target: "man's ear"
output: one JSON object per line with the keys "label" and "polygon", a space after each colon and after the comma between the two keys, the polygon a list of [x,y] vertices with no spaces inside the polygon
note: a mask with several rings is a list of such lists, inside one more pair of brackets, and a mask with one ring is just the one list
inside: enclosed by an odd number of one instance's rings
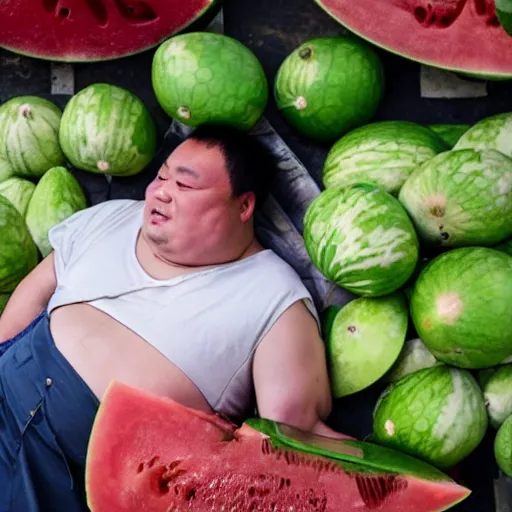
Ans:
{"label": "man's ear", "polygon": [[247,192],[239,196],[240,212],[240,218],[243,223],[248,222],[252,218],[255,209],[256,199],[254,192]]}

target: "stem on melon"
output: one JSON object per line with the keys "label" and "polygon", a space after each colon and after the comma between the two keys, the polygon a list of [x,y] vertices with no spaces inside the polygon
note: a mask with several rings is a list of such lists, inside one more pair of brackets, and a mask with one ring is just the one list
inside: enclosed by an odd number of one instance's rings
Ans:
{"label": "stem on melon", "polygon": [[299,52],[299,57],[304,60],[309,60],[313,55],[313,48],[309,46],[308,47],[302,48]]}
{"label": "stem on melon", "polygon": [[101,160],[97,162],[97,167],[99,171],[104,172],[108,172],[110,168],[110,166],[108,162],[104,160]]}
{"label": "stem on melon", "polygon": [[19,114],[24,117],[28,119],[31,119],[32,117],[32,110],[30,104],[26,103],[26,104],[21,105],[19,109]]}
{"label": "stem on melon", "polygon": [[191,112],[189,108],[184,106],[178,108],[177,113],[180,118],[187,120],[189,120],[192,116]]}

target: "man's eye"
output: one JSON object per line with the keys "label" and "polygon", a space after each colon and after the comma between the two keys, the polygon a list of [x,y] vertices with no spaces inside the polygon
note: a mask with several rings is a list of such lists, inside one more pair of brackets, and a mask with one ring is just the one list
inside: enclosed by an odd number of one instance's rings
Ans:
{"label": "man's eye", "polygon": [[159,175],[157,175],[157,179],[161,181],[165,181],[165,178],[163,176]]}
{"label": "man's eye", "polygon": [[177,181],[176,184],[179,186],[177,187],[183,188],[190,189],[191,187],[181,182]]}

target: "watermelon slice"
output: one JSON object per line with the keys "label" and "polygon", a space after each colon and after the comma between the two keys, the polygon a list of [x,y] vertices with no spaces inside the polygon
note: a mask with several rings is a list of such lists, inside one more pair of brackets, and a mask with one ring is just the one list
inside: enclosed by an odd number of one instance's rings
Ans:
{"label": "watermelon slice", "polygon": [[278,512],[283,511],[363,512],[377,509],[381,512],[426,511],[446,510],[469,495],[470,491],[427,464],[398,452],[371,444],[352,440],[338,440],[312,435],[284,425],[261,419],[250,420],[239,428],[216,416],[194,411],[175,402],[114,382],[109,388],[96,418],[89,445],[86,480],[89,506],[92,512],[130,512],[141,511],[164,512],[192,510],[196,512],[265,510]]}
{"label": "watermelon slice", "polygon": [[186,27],[212,6],[215,0],[0,0],[0,45],[15,52],[44,59],[72,62],[109,60],[140,52],[156,45],[163,40]]}
{"label": "watermelon slice", "polygon": [[496,6],[493,0],[315,0],[323,9],[348,29],[375,44],[392,52],[422,63],[482,78],[497,79],[512,79],[512,38],[501,25],[496,15]]}

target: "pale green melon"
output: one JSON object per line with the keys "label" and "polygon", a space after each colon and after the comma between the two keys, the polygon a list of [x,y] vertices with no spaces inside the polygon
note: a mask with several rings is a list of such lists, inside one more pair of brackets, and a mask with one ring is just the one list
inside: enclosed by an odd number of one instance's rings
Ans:
{"label": "pale green melon", "polygon": [[496,436],[494,444],[494,452],[497,463],[500,468],[508,477],[512,478],[512,414],[504,422],[499,429]]}
{"label": "pale green melon", "polygon": [[322,37],[307,41],[294,50],[281,64],[275,80],[274,93],[277,106],[290,124],[303,135],[317,140],[334,140],[353,128],[367,123],[374,115],[382,99],[384,90],[384,72],[380,59],[371,46],[361,40],[350,37]]}
{"label": "pale green melon", "polygon": [[38,257],[37,248],[32,239],[24,219],[12,204],[2,196],[0,196],[0,293],[11,293],[19,283],[38,263]]}
{"label": "pale green melon", "polygon": [[489,416],[490,424],[495,428],[499,428],[508,416],[512,415],[512,364],[508,364],[498,368],[488,379],[483,389],[485,401]]}
{"label": "pale green melon", "polygon": [[449,246],[480,245],[493,245],[502,241],[512,235],[512,159],[494,150],[475,151],[469,149],[442,153],[425,163],[407,179],[400,192],[399,198],[411,217],[420,237],[428,243]]}
{"label": "pale green melon", "polygon": [[336,187],[327,189],[314,199],[307,210],[304,221],[304,238],[307,251],[312,261],[328,280],[357,294],[365,296],[383,296],[398,290],[411,276],[417,264],[419,246],[417,237],[409,217],[397,199],[379,187],[369,184],[361,184],[342,188]]}
{"label": "pale green melon", "polygon": [[51,167],[65,164],[65,157],[59,145],[59,129],[62,112],[56,105],[45,99],[34,96],[23,96],[13,98],[0,106],[0,182],[13,175],[36,179],[40,177]]}
{"label": "pale green melon", "polygon": [[467,371],[443,365],[417,371],[408,375],[392,384],[382,393],[375,407],[373,415],[373,441],[409,454],[424,460],[440,468],[449,468],[461,461],[471,453],[481,442],[487,429],[487,415],[481,390],[473,376]]}
{"label": "pale green melon", "polygon": [[155,54],[152,67],[152,82],[154,91],[158,101],[167,114],[185,124],[195,127],[206,123],[227,124],[243,130],[250,130],[261,117],[268,101],[268,85],[265,73],[260,63],[252,51],[237,40],[221,34],[205,32],[193,32],[172,37],[161,45]]}
{"label": "pale green melon", "polygon": [[491,149],[496,150],[512,158],[512,113],[501,113],[481,120],[475,124],[461,136],[454,148],[455,150],[462,149],[484,150]]}
{"label": "pale green melon", "polygon": [[65,155],[76,168],[91,172],[119,176],[130,176],[141,172],[152,159],[156,150],[156,127],[150,113],[140,99],[127,90],[109,84],[94,84],[87,87],[71,98],[63,113],[60,131],[60,142]]}
{"label": "pale green melon", "polygon": [[445,143],[431,130],[419,124],[402,121],[384,121],[370,124],[354,129],[337,141],[328,153],[323,169],[323,182],[326,188],[334,186],[344,186],[357,183],[373,183],[396,195],[407,178],[421,164],[429,160],[437,154],[448,149]]}
{"label": "pale green melon", "polygon": [[35,184],[25,179],[16,177],[12,177],[0,183],[0,194],[11,202],[22,216],[25,217],[29,202],[35,189]]}
{"label": "pale green melon", "polygon": [[389,296],[377,298],[358,298],[345,305],[336,315],[327,339],[327,355],[329,364],[333,396],[337,398],[355,393],[368,387],[381,378],[396,360],[404,344],[408,322],[408,312],[407,303],[402,294],[398,293]]}
{"label": "pale green melon", "polygon": [[10,297],[10,294],[6,293],[0,293],[0,316],[5,308]]}
{"label": "pale green melon", "polygon": [[51,228],[63,221],[78,211],[87,207],[87,202],[83,190],[74,176],[64,167],[56,167],[48,171],[39,182],[35,189],[27,209],[26,222],[32,237],[43,257],[49,255],[52,250],[48,237],[48,233]]}
{"label": "pale green melon", "polygon": [[405,342],[404,346],[398,358],[386,376],[386,380],[389,382],[393,382],[402,378],[411,373],[440,364],[419,337]]}
{"label": "pale green melon", "polygon": [[437,359],[459,367],[477,369],[496,365],[512,354],[512,315],[510,314],[512,301],[512,257],[493,249],[480,247],[466,247],[448,251],[432,260],[420,274],[415,284],[410,303],[412,320],[419,336]]}

